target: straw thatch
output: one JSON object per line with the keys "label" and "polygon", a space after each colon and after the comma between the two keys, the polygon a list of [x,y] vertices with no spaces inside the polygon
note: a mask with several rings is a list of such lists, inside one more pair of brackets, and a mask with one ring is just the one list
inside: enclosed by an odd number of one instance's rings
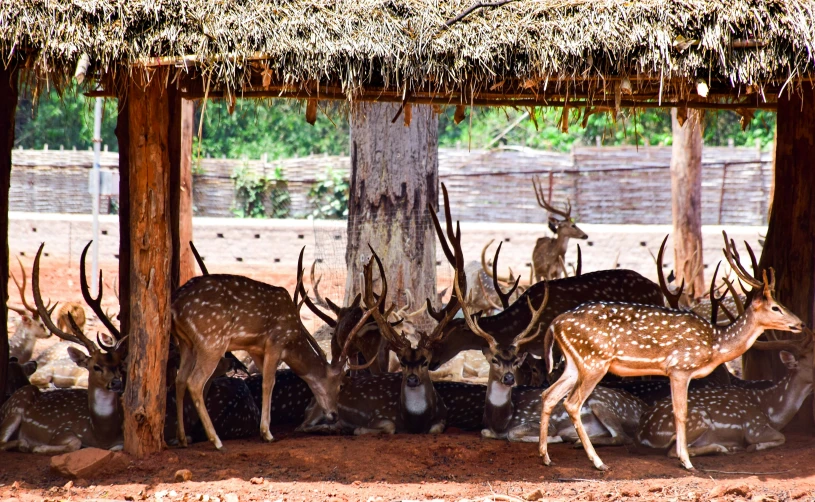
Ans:
{"label": "straw thatch", "polygon": [[7,64],[14,57],[23,58],[29,71],[54,80],[72,75],[82,54],[89,58],[91,74],[101,75],[123,62],[131,67],[168,65],[196,70],[201,92],[226,92],[260,90],[317,92],[318,87],[352,97],[385,90],[392,96],[428,96],[438,91],[468,104],[476,97],[524,96],[573,99],[624,100],[630,95],[657,103],[668,98],[701,99],[699,81],[710,88],[710,99],[754,93],[752,101],[770,100],[783,87],[811,77],[815,44],[815,2],[803,0],[645,0],[517,0],[498,7],[480,9],[447,27],[446,22],[471,6],[471,0],[277,0],[18,0],[0,2],[0,53]]}

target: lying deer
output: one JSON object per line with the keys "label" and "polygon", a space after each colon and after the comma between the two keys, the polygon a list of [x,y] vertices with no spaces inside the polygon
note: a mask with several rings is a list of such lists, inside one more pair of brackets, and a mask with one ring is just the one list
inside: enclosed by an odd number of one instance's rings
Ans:
{"label": "lying deer", "polygon": [[123,445],[121,395],[124,388],[122,370],[126,348],[124,337],[114,347],[100,343],[101,349],[88,339],[69,316],[73,335],[62,331],[52,321],[41,298],[39,286],[39,263],[44,244],[39,249],[34,262],[33,281],[34,298],[40,317],[51,332],[61,338],[83,345],[88,351],[89,356],[76,349],[69,347],[69,352],[77,365],[87,368],[89,372],[88,389],[41,392],[34,385],[21,388],[0,408],[0,449],[55,454],[74,451],[84,446],[111,449],[121,449]]}
{"label": "lying deer", "polygon": [[[742,316],[726,328],[714,326],[694,313],[638,304],[593,302],[585,304],[558,317],[551,325],[546,335],[546,350],[551,363],[552,344],[557,341],[566,361],[564,373],[557,382],[543,393],[541,431],[548,430],[550,416],[558,402],[568,394],[564,405],[572,420],[586,452],[596,468],[603,470],[607,468],[596,453],[581,421],[580,408],[595,386],[608,371],[621,376],[663,375],[669,377],[675,414],[677,455],[685,469],[693,469],[688,455],[686,435],[688,383],[691,379],[706,376],[718,366],[743,354],[766,329],[800,332],[803,327],[802,321],[772,298],[775,284],[773,270],[763,271],[763,283],[749,275],[741,266],[734,243],[728,241],[725,233],[725,256],[738,277],[753,288],[750,305]],[[545,465],[551,464],[545,441],[540,441],[539,449]]]}
{"label": "lying deer", "polygon": [[[628,270],[617,269],[582,274],[580,276],[548,281],[550,299],[539,319],[544,333],[554,318],[587,302],[616,301],[661,306],[665,303],[659,286],[636,272]],[[510,344],[517,333],[523,330],[531,322],[531,314],[527,306],[529,301],[536,305],[540,304],[547,288],[543,283],[537,283],[529,288],[513,303],[496,315],[479,318],[479,326],[494,337],[499,343]],[[485,340],[471,331],[463,319],[454,319],[446,326],[444,340],[434,351],[431,369],[435,369],[464,350],[482,350],[487,347]],[[430,213],[443,251],[450,264],[455,263],[455,257],[443,238],[442,228],[432,206]],[[544,340],[536,340],[526,346],[526,351],[538,357],[544,357]],[[442,184],[446,221],[451,222],[450,207],[446,187]],[[506,293],[499,287],[495,287],[503,301],[508,301],[513,289]],[[448,232],[451,232],[452,223],[448,223]]]}
{"label": "lying deer", "polygon": [[[22,286],[17,280],[16,276],[12,273],[12,278],[19,292],[23,308],[7,305],[8,309],[19,314],[20,318],[14,333],[9,340],[9,349],[10,357],[14,357],[18,362],[23,363],[27,362],[31,359],[37,340],[50,338],[51,334],[45,327],[36,308],[31,307],[26,300],[26,283],[27,279],[25,269],[19,259],[18,260],[22,276]],[[52,307],[49,306],[48,313],[50,314],[56,306]]]}
{"label": "lying deer", "polygon": [[[773,386],[763,390],[728,387],[692,390],[688,393],[687,424],[688,455],[693,456],[741,451],[757,451],[782,445],[785,441],[785,435],[779,431],[791,421],[813,389],[813,346],[811,333],[801,341],[754,342],[753,348],[765,350],[781,350],[780,358],[788,370],[787,375]],[[669,448],[676,439],[676,430],[671,424],[673,409],[671,401],[666,399],[659,402],[644,415],[638,429],[636,439],[643,446],[662,449]],[[677,455],[673,450],[669,450],[669,454]]]}
{"label": "lying deer", "polygon": [[[583,239],[588,239],[588,235],[583,232],[576,224],[571,217],[571,204],[567,205],[566,211],[557,210],[547,202],[539,180],[533,177],[533,187],[539,206],[546,210],[550,213],[549,220],[549,229],[556,234],[555,238],[545,237],[539,238],[535,245],[532,256],[532,267],[536,282],[543,280],[552,280],[560,278],[562,274],[567,275],[567,271],[563,265],[565,256],[570,238]],[[564,218],[559,220],[551,214]]]}
{"label": "lying deer", "polygon": [[29,361],[21,364],[15,357],[11,357],[8,362],[8,370],[3,402],[4,402],[20,388],[30,385],[29,378],[37,369],[37,365],[36,361]]}
{"label": "lying deer", "polygon": [[[209,439],[218,450],[224,449],[205,406],[203,388],[227,350],[247,350],[263,373],[263,399],[259,432],[263,440],[272,441],[273,437],[269,430],[271,401],[276,369],[280,361],[285,362],[294,372],[308,383],[327,421],[337,422],[337,400],[344,375],[346,358],[338,357],[329,364],[314,338],[303,327],[298,314],[298,295],[302,285],[302,267],[298,265],[298,280],[293,299],[285,289],[236,275],[214,274],[192,278],[174,293],[171,307],[174,336],[179,345],[180,363],[176,379],[176,402],[183,402],[187,388]],[[178,406],[177,435],[180,446],[186,446],[186,434],[184,430],[183,406]],[[351,329],[348,339],[353,339],[372,313],[368,309]],[[298,263],[302,263],[302,252]]]}

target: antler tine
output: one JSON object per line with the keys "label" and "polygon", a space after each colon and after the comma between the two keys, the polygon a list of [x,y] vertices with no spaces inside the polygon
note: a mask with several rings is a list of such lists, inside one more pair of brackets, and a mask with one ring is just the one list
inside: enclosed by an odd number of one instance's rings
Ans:
{"label": "antler tine", "polygon": [[667,234],[660,247],[657,258],[657,267],[659,284],[672,309],[679,309],[679,300],[681,297],[685,284],[684,277],[678,293],[672,293],[668,287],[664,276],[663,267],[663,259],[665,247],[669,236]]}
{"label": "antler tine", "polygon": [[502,247],[502,242],[500,242],[496,250],[493,260],[493,285],[497,295],[498,295],[504,309],[508,308],[510,299],[517,289],[520,279],[520,274],[516,279],[514,284],[507,294],[503,292],[496,278],[497,276],[497,271],[499,254]]}
{"label": "antler tine", "polygon": [[[532,314],[532,319],[525,330],[521,333],[517,335],[513,341],[514,347],[519,347],[540,335],[541,327],[539,324],[539,320],[548,302],[549,296],[549,285],[548,281],[544,280],[545,293],[544,298],[539,308],[535,309],[532,304],[531,299],[528,295],[527,300],[528,306]],[[538,330],[533,334],[531,334],[533,329],[537,326]]]}
{"label": "antler tine", "polygon": [[570,220],[571,206],[570,202],[567,202],[567,211],[558,210],[546,201],[542,186],[538,177],[534,175],[532,179],[534,189],[539,206],[551,213],[557,214],[566,220]]}
{"label": "antler tine", "polygon": [[481,261],[482,269],[490,278],[495,279],[502,282],[506,282],[510,283],[513,282],[511,267],[510,270],[510,277],[503,277],[499,276],[495,273],[496,269],[491,270],[487,265],[486,256],[486,252],[491,245],[496,239],[492,239],[482,248],[481,257]]}
{"label": "antler tine", "polygon": [[39,248],[35,258],[32,275],[32,286],[35,304],[37,308],[37,312],[47,328],[55,335],[62,339],[82,345],[91,353],[100,350],[77,328],[76,333],[73,335],[66,333],[59,329],[53,322],[42,300],[39,285],[39,268],[42,251],[44,247],[44,243],[42,243]]}
{"label": "antler tine", "polygon": [[751,261],[751,265],[753,272],[753,277],[758,277],[759,271],[758,263],[755,254],[752,249],[749,243],[745,240],[743,241]]}
{"label": "antler tine", "polygon": [[315,304],[325,308],[330,308],[328,304],[324,298],[320,294],[318,290],[319,285],[323,277],[321,276],[315,280],[315,270],[317,262],[316,259],[312,264],[310,271],[310,278],[312,285],[313,290],[315,297]]}
{"label": "antler tine", "polygon": [[80,266],[80,285],[83,298],[114,338],[118,340],[121,338],[121,334],[104,312],[101,304],[102,300],[104,287],[103,280],[103,275],[101,267],[99,271],[99,288],[97,297],[93,298],[90,293],[86,275],[86,257],[88,250],[92,243],[90,240],[81,253]]}
{"label": "antler tine", "polygon": [[[380,334],[393,345],[398,348],[402,348],[409,344],[405,338],[397,333],[383,315],[383,307],[386,295],[387,282],[382,263],[380,259],[371,246],[369,245],[372,255],[371,260],[363,267],[364,275],[364,302],[367,309],[372,310],[371,314],[374,318],[380,330]],[[383,292],[374,301],[372,269],[374,260],[377,264],[381,279],[383,283]]]}
{"label": "antler tine", "polygon": [[[454,279],[454,293],[457,298],[459,298],[459,303],[464,315],[465,322],[473,333],[485,340],[493,351],[497,348],[498,344],[495,338],[480,327],[477,319],[470,309],[470,305],[472,302],[472,296],[466,297],[461,289],[461,285],[456,276]],[[455,275],[459,275],[457,269]]]}
{"label": "antler tine", "polygon": [[26,288],[27,280],[25,269],[22,263],[18,257],[16,257],[21,270],[22,278],[22,286],[18,283],[16,278],[12,272],[12,278],[20,293],[21,300],[25,308],[34,315],[38,314],[37,308],[32,308],[28,303],[26,299],[25,288]]}
{"label": "antler tine", "polygon": [[[455,260],[454,255],[449,246],[445,237],[435,210],[430,202],[428,202],[428,207],[431,218],[445,256],[450,264],[454,264]],[[445,184],[441,183],[443,194],[443,198],[445,206],[445,216],[447,225],[451,225],[450,220],[449,200]]]}
{"label": "antler tine", "polygon": [[582,274],[582,253],[581,248],[579,244],[577,244],[577,265],[575,271],[575,277],[581,276]]}
{"label": "antler tine", "polygon": [[726,232],[722,232],[725,242],[725,248],[723,251],[727,260],[736,276],[755,289],[760,288],[763,284],[750,275],[743,267],[740,262],[740,257],[733,240],[728,239]]}
{"label": "antler tine", "polygon": [[715,326],[718,324],[718,310],[720,307],[730,321],[732,323],[735,319],[726,307],[721,302],[726,297],[727,291],[726,291],[717,297],[716,294],[717,287],[716,286],[716,280],[721,263],[719,260],[710,284],[709,294],[711,305],[711,324]]}
{"label": "antler tine", "polygon": [[742,315],[745,311],[745,306],[735,289],[734,285],[727,277],[723,278],[723,279],[727,287],[727,289],[733,297],[736,307],[738,315]]}
{"label": "antler tine", "polygon": [[492,298],[490,294],[486,289],[483,282],[482,278],[479,273],[476,277],[476,281],[478,285],[479,289],[484,300],[489,304],[491,308],[500,310],[506,308],[501,305],[497,304]]}
{"label": "antler tine", "polygon": [[405,307],[404,318],[407,319],[412,319],[420,315],[425,312],[426,308],[426,304],[423,302],[419,308],[413,312],[408,311],[413,305],[413,297],[411,291],[406,288],[407,304]]}
{"label": "antler tine", "polygon": [[321,310],[312,302],[303,285],[303,274],[304,270],[302,266],[303,257],[305,246],[303,246],[299,255],[297,269],[297,277],[298,285],[295,290],[294,299],[295,304],[299,303],[297,300],[298,294],[302,295],[302,301],[304,301],[308,308],[324,322],[332,328],[336,327],[337,321]]}
{"label": "antler tine", "polygon": [[[348,357],[348,351],[352,344],[352,342],[362,330],[370,316],[378,314],[380,305],[384,300],[384,295],[380,295],[373,305],[365,305],[369,308],[364,309],[363,315],[354,326],[346,339],[338,359],[337,364],[343,365],[347,362],[350,369],[356,371],[366,369],[372,365],[377,359],[373,358],[364,365],[355,365],[347,361]],[[370,269],[372,265],[372,258],[367,265],[364,265],[366,277],[366,287],[371,274]],[[372,279],[369,284],[372,286]]]}
{"label": "antler tine", "polygon": [[189,244],[192,252],[199,267],[201,271],[203,276],[209,275],[207,268],[204,263],[204,262],[196,248],[193,243],[193,241],[190,241]]}

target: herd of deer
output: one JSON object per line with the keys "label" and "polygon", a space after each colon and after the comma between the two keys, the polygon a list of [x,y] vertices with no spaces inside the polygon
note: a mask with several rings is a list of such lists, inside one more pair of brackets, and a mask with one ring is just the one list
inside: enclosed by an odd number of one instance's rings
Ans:
{"label": "herd of deer", "polygon": [[[714,273],[708,301],[695,311],[679,307],[684,284],[677,291],[666,283],[662,269],[665,240],[657,258],[659,285],[630,270],[614,269],[582,274],[580,264],[569,278],[563,259],[569,237],[586,238],[567,212],[549,206],[538,183],[533,183],[540,206],[564,218],[549,220],[557,238],[538,241],[533,255],[534,280],[520,294],[518,278],[506,293],[497,269],[499,245],[490,271],[482,254],[482,269],[474,276],[465,269],[460,227],[453,224],[446,188],[442,185],[446,219],[444,229],[432,207],[430,212],[443,252],[455,272],[450,300],[437,311],[430,299],[415,313],[389,305],[387,273],[374,249],[364,269],[363,292],[345,307],[319,295],[312,266],[313,300],[305,289],[302,250],[298,261],[295,293],[241,276],[208,273],[196,252],[203,274],[182,285],[172,296],[172,342],[167,369],[166,440],[183,446],[205,438],[223,450],[222,440],[260,433],[263,440],[272,442],[271,426],[297,423],[297,431],[316,433],[440,433],[447,427],[480,431],[484,438],[537,442],[543,463],[549,466],[548,442],[580,442],[596,468],[606,469],[592,445],[635,444],[673,451],[685,468],[692,468],[689,456],[769,448],[785,442],[780,429],[789,422],[812,389],[813,346],[811,333],[795,315],[773,300],[774,270],[759,271],[751,249],[752,275],[743,267],[734,242],[725,236],[724,256],[746,292],[742,298],[727,277],[720,296]],[[0,410],[0,449],[52,453],[87,447],[122,448],[121,393],[126,380],[127,341],[101,307],[102,287],[97,298],[90,296],[85,273],[85,248],[79,265],[82,296],[114,339],[95,343],[83,334],[83,308],[62,308],[55,324],[51,318],[54,308],[43,303],[39,280],[42,245],[32,266],[34,309],[25,300],[25,273],[20,288],[23,321],[12,339],[12,362],[6,401]],[[65,341],[65,352],[75,366],[87,369],[87,390],[63,389],[44,391],[27,384],[34,341],[52,333]],[[738,357],[751,347],[778,351],[789,372],[781,382],[742,381],[729,373],[723,363]],[[486,385],[433,381],[430,373],[462,351],[481,349],[490,367]],[[331,329],[330,359],[300,319],[303,302]],[[230,352],[245,351],[259,372],[245,378],[224,376],[229,372],[250,373]],[[793,340],[756,341],[766,329],[805,334]],[[431,330],[418,329],[410,320],[426,313],[436,322]],[[388,353],[394,352],[400,371],[390,372]],[[482,298],[494,292],[497,301]],[[291,369],[278,371],[281,361]]]}

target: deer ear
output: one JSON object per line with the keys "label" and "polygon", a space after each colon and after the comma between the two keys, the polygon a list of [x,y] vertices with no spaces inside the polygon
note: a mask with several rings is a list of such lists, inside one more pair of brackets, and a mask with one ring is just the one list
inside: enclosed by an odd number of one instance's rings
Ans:
{"label": "deer ear", "polygon": [[528,352],[523,352],[521,356],[517,358],[516,366],[519,367],[524,363],[526,358],[528,354]]}
{"label": "deer ear", "polygon": [[30,376],[35,372],[36,372],[38,365],[36,361],[30,361],[22,365],[23,372],[26,376]]}
{"label": "deer ear", "polygon": [[80,350],[74,347],[68,347],[67,351],[69,356],[74,363],[78,366],[87,369],[88,363],[90,357],[85,354]]}
{"label": "deer ear", "polygon": [[557,220],[553,218],[550,217],[548,221],[548,225],[550,230],[554,233],[557,233]]}
{"label": "deer ear", "polygon": [[358,307],[359,307],[361,300],[361,293],[358,293],[355,297],[352,303],[349,308],[354,309]]}
{"label": "deer ear", "polygon": [[799,365],[798,366],[798,361],[796,357],[792,353],[785,351],[780,351],[779,355],[782,362],[788,369],[797,369]]}

